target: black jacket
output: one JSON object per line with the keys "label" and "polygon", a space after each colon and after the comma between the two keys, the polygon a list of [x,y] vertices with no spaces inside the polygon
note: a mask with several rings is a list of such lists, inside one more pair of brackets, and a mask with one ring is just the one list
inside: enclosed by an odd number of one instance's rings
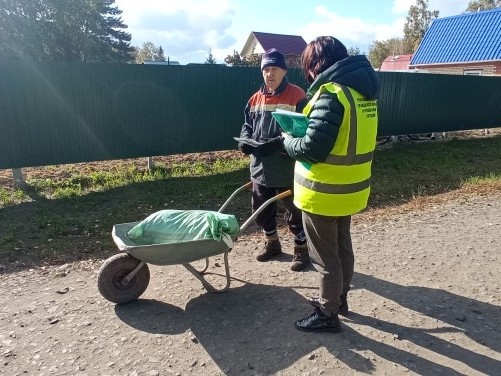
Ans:
{"label": "black jacket", "polygon": [[[284,145],[288,154],[297,160],[313,164],[324,161],[333,149],[344,114],[344,108],[335,95],[328,92],[321,94],[315,103],[309,115],[309,122],[306,135],[301,138],[286,139]],[[332,82],[347,86],[355,90],[365,97],[371,99],[376,99],[379,92],[379,80],[376,73],[365,56],[351,56],[338,62],[319,75],[312,84],[307,92],[308,100],[313,97],[321,85]]]}
{"label": "black jacket", "polygon": [[[277,109],[283,109],[300,112],[306,104],[306,99],[305,92],[299,87],[288,82],[287,78],[285,77],[273,95],[266,92],[264,83],[261,87],[249,100],[244,111],[245,121],[241,131],[240,137],[245,138],[250,138],[259,142],[263,142],[281,135],[281,130],[275,119],[272,117],[271,112]],[[258,184],[269,187],[291,187],[293,183],[294,163],[296,162],[288,155],[284,152],[282,153],[278,152],[268,156],[251,155],[250,172],[251,180]]]}

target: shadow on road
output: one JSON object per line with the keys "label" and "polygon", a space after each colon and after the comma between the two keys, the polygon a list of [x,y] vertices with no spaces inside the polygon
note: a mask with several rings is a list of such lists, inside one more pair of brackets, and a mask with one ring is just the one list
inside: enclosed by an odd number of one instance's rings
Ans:
{"label": "shadow on road", "polygon": [[[402,338],[449,358],[459,360],[479,371],[492,374],[499,364],[495,360],[437,338],[426,329],[410,328],[354,313],[345,320],[344,331],[338,334],[314,334],[297,331],[293,325],[294,321],[309,314],[310,308],[302,296],[290,288],[248,283],[240,287],[232,288],[224,294],[203,294],[189,301],[185,310],[156,300],[139,300],[130,304],[116,307],[117,316],[125,323],[141,331],[158,334],[180,334],[189,329],[218,366],[227,375],[273,374],[288,368],[302,358],[309,355],[319,349],[324,348],[333,356],[331,364],[325,366],[335,368],[335,358],[353,370],[370,374],[376,370],[377,363],[369,357],[361,355],[360,352],[368,351],[420,374],[458,375],[456,370],[361,334],[352,328],[349,323],[370,326],[378,330],[399,334]],[[359,273],[356,277],[358,285],[401,303],[405,307],[420,311],[418,302],[425,294],[430,303],[451,296],[448,292],[437,291],[424,294],[421,290],[392,284]],[[456,297],[476,306],[483,304],[464,298]],[[486,306],[481,307],[487,312],[494,313]],[[301,365],[303,371],[307,371],[309,366]],[[473,326],[461,329],[474,330]],[[500,345],[492,343],[491,348]]]}
{"label": "shadow on road", "polygon": [[369,326],[390,333],[398,334],[399,338],[407,340],[449,358],[460,361],[477,370],[486,374],[494,374],[498,372],[501,366],[501,362],[444,340],[433,334],[457,331],[468,337],[479,344],[487,347],[498,353],[501,351],[501,308],[498,306],[462,296],[440,289],[418,286],[405,286],[397,284],[368,275],[355,273],[354,279],[358,288],[363,288],[387,299],[392,300],[403,307],[435,319],[449,325],[438,329],[421,329],[413,327],[406,327],[353,313],[349,317],[356,323]]}

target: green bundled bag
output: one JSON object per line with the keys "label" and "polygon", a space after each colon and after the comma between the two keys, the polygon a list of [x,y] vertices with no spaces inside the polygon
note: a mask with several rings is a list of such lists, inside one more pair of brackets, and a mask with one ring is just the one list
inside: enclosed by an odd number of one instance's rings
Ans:
{"label": "green bundled bag", "polygon": [[137,244],[145,245],[174,243],[205,239],[214,239],[220,241],[226,241],[239,232],[239,226],[235,216],[212,211],[200,210],[162,210],[152,214],[140,222],[127,232],[127,237]]}

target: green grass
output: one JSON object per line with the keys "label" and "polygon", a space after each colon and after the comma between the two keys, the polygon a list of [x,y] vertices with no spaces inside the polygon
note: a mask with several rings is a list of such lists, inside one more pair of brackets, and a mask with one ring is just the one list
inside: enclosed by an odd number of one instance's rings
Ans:
{"label": "green grass", "polygon": [[377,151],[375,157],[373,165],[373,178],[371,204],[381,206],[404,202],[416,197],[433,195],[457,189],[467,185],[480,185],[490,183],[501,183],[501,136],[483,139],[456,140],[411,144],[399,144],[387,149]]}
{"label": "green grass", "polygon": [[27,199],[29,197],[28,196],[24,191],[20,189],[8,190],[5,188],[0,186],[0,208],[6,206],[11,205],[17,202],[21,202]]}
{"label": "green grass", "polygon": [[501,180],[501,173],[497,172],[499,173],[490,173],[486,176],[481,177],[479,176],[473,176],[468,178],[464,180],[464,183],[474,185],[479,185],[487,183],[499,183]]}
{"label": "green grass", "polygon": [[[117,250],[109,234],[114,224],[141,220],[151,213],[163,209],[198,209],[217,210],[236,188],[248,181],[248,157],[220,159],[211,162],[179,163],[168,165],[157,164],[151,172],[133,165],[125,165],[109,170],[81,171],[70,166],[64,177],[28,180],[26,189],[10,189],[0,186],[0,263],[16,263],[21,267],[51,263],[66,262],[79,259],[107,257]],[[416,197],[424,197],[459,189],[466,186],[481,189],[487,185],[501,191],[501,136],[489,138],[412,143],[403,143],[377,149],[373,165],[373,177],[370,207],[387,207],[407,202]],[[241,219],[246,219],[250,214],[250,194],[242,193],[227,210]]]}
{"label": "green grass", "polygon": [[[93,171],[89,173],[83,173],[77,170],[67,178],[56,180],[48,178],[28,180],[29,189],[48,198],[58,199],[82,196],[91,192],[103,192],[126,186],[131,184],[161,181],[174,178],[193,177],[203,177],[223,174],[247,167],[249,161],[245,158],[224,161],[219,159],[211,163],[202,162],[188,163],[180,163],[170,166],[158,165],[151,171],[141,170],[136,166],[130,166],[112,171]],[[0,206],[6,206],[16,201],[22,200],[26,195],[18,189],[16,195],[9,197],[7,192],[0,191]]]}

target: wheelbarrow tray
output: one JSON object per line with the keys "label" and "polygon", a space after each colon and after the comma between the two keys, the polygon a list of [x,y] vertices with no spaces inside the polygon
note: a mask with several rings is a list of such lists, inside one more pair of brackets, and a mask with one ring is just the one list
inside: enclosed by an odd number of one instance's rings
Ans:
{"label": "wheelbarrow tray", "polygon": [[[148,264],[159,265],[182,265],[198,279],[208,291],[217,293],[226,291],[230,285],[230,273],[228,261],[228,254],[232,247],[231,242],[220,241],[213,239],[190,240],[182,242],[177,241],[172,243],[143,245],[139,244],[128,238],[127,234],[138,222],[115,224],[112,230],[112,238],[117,246],[122,252],[107,259],[102,265],[98,273],[98,287],[102,296],[113,303],[122,304],[130,302],[138,298],[147,288],[150,277]],[[209,265],[209,257],[218,255],[223,254],[226,283],[223,288],[217,288],[203,277]],[[290,189],[269,199],[246,220],[240,227],[239,233],[231,236],[233,241],[251,224],[259,213],[270,203],[292,194]],[[241,190],[252,188],[252,182],[248,182],[233,192],[219,210],[221,213]],[[205,269],[197,270],[190,262],[205,259]]]}
{"label": "wheelbarrow tray", "polygon": [[[186,264],[198,260],[221,254],[231,250],[225,242],[212,239],[191,240],[182,242],[177,242],[162,244],[140,245],[128,238],[127,232],[140,222],[114,224],[112,231],[112,237],[115,243],[120,250],[126,252],[132,256],[151,264],[158,265],[169,265]],[[236,240],[236,235],[231,239]]]}

